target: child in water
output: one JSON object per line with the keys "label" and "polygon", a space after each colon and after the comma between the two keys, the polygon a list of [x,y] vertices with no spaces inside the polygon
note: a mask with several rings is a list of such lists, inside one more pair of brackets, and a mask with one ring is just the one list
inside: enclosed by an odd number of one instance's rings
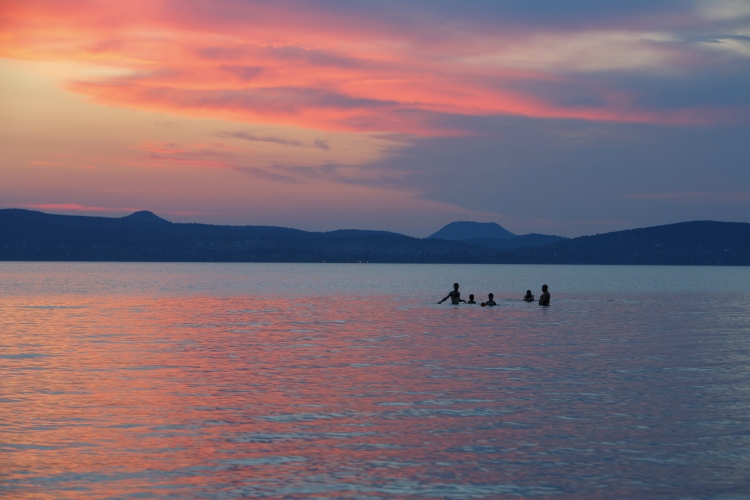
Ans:
{"label": "child in water", "polygon": [[475,298],[473,294],[470,294],[469,296],[469,300],[465,303],[470,304],[476,304]]}
{"label": "child in water", "polygon": [[530,290],[527,290],[525,297],[524,295],[524,300],[528,302],[531,302],[535,300],[534,296],[531,292]]}
{"label": "child in water", "polygon": [[488,306],[493,306],[497,305],[495,301],[493,299],[494,295],[493,293],[489,293],[488,297],[488,301],[485,303],[487,307]]}
{"label": "child in water", "polygon": [[548,287],[546,284],[542,286],[542,294],[540,295],[539,304],[541,306],[549,306],[550,304],[550,294],[548,291]]}
{"label": "child in water", "polygon": [[437,303],[442,303],[449,298],[450,298],[453,305],[457,305],[461,302],[467,302],[464,300],[460,299],[459,284],[454,282],[454,290],[450,292],[447,296]]}

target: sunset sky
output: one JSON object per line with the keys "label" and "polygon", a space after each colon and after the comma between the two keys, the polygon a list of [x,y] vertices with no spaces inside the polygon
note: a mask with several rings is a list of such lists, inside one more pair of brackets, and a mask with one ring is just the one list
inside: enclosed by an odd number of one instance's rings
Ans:
{"label": "sunset sky", "polygon": [[382,229],[423,237],[454,220],[496,221],[515,233],[539,232],[571,236],[696,219],[750,222],[750,0],[611,1],[431,1],[75,0],[0,0],[0,208],[19,207],[58,213],[115,216],[146,208],[172,221],[285,226],[309,230]]}

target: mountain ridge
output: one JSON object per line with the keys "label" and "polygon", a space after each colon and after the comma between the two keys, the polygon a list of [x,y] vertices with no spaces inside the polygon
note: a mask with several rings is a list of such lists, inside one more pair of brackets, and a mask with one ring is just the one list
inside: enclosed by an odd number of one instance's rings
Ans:
{"label": "mountain ridge", "polygon": [[486,238],[507,239],[517,236],[504,228],[495,222],[488,222],[484,223],[469,221],[455,221],[444,226],[436,232],[426,238],[431,239],[458,240],[463,240],[475,238]]}
{"label": "mountain ridge", "polygon": [[680,265],[750,265],[750,224],[712,221],[693,221],[585,236],[537,246],[504,249],[457,241],[428,238],[421,239],[384,231],[350,230],[315,232],[271,226],[222,226],[192,223],[160,223],[128,217],[116,218],[58,215],[19,209],[2,209],[0,213],[0,261],[192,262],[322,262],[448,263]]}
{"label": "mountain ridge", "polygon": [[172,222],[158,216],[152,212],[147,210],[142,210],[133,213],[129,215],[122,217],[122,219],[144,221],[144,222],[167,223],[171,224]]}

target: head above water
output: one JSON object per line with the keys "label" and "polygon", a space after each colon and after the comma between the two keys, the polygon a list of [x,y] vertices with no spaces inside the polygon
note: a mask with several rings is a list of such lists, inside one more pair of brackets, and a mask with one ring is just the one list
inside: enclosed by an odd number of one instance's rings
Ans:
{"label": "head above water", "polygon": [[493,299],[494,295],[493,293],[489,293],[488,297],[490,298],[488,299]]}
{"label": "head above water", "polygon": [[459,286],[459,284],[458,283],[454,283],[453,288],[455,289],[453,290],[458,290]]}
{"label": "head above water", "polygon": [[544,284],[542,287],[542,291],[546,292],[548,289],[548,285]]}
{"label": "head above water", "polygon": [[474,295],[472,294],[470,294],[469,297],[470,300],[474,300]]}
{"label": "head above water", "polygon": [[530,295],[531,294],[531,290],[526,290],[528,291],[525,293]]}

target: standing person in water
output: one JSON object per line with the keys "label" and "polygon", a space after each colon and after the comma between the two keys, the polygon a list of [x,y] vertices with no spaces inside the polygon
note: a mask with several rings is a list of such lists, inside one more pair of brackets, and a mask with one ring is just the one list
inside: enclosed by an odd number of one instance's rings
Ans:
{"label": "standing person in water", "polygon": [[493,300],[494,296],[494,294],[493,293],[489,293],[487,303],[486,301],[486,306],[493,306],[497,305],[495,301]]}
{"label": "standing person in water", "polygon": [[548,291],[548,287],[545,283],[542,287],[542,293],[540,296],[539,301],[539,305],[542,306],[549,306],[550,304],[550,294]]}
{"label": "standing person in water", "polygon": [[455,282],[453,286],[454,290],[450,292],[447,296],[437,303],[442,303],[449,298],[450,298],[453,305],[457,305],[461,302],[467,302],[464,300],[460,299],[459,284]]}
{"label": "standing person in water", "polygon": [[473,294],[470,294],[469,296],[469,300],[465,303],[470,304],[476,304],[475,298]]}

